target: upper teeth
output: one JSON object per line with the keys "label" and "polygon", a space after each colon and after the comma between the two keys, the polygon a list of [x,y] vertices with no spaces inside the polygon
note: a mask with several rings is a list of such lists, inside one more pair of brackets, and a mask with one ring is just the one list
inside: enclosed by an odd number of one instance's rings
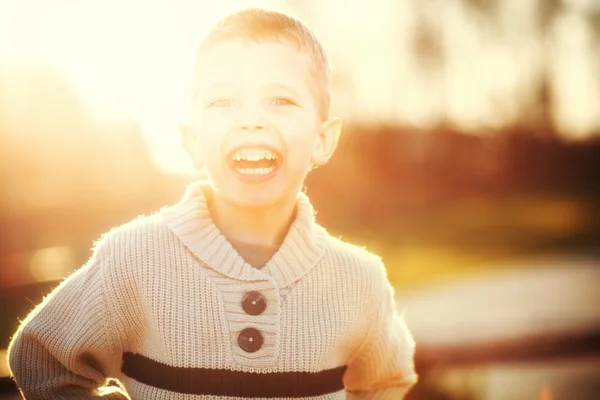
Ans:
{"label": "upper teeth", "polygon": [[252,161],[258,161],[262,159],[273,160],[277,158],[277,155],[270,151],[265,149],[242,149],[235,152],[233,156],[234,160],[239,161],[243,160]]}

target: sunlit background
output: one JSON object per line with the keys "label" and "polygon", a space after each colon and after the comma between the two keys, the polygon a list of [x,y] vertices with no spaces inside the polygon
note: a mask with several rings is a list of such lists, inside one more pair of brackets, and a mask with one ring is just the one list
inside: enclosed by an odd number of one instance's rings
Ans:
{"label": "sunlit background", "polygon": [[[109,228],[178,200],[186,184],[197,177],[179,145],[177,125],[187,118],[187,91],[194,48],[212,21],[243,6],[260,6],[290,13],[304,20],[319,36],[329,54],[333,70],[333,112],[343,118],[346,130],[331,164],[311,174],[306,185],[323,224],[335,234],[382,254],[401,307],[417,342],[417,366],[421,379],[410,399],[600,399],[600,157],[600,1],[590,0],[298,0],[201,2],[196,0],[127,1],[123,0],[0,0],[0,376],[7,376],[2,353],[18,323],[54,285],[88,259],[92,242]],[[9,380],[0,380],[0,398],[14,389]]]}

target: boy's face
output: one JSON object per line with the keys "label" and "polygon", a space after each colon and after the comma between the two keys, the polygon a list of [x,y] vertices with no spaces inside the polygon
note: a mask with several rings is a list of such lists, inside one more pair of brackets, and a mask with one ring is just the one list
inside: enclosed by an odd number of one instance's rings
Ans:
{"label": "boy's face", "polygon": [[205,61],[197,72],[200,78],[191,131],[184,135],[184,144],[196,164],[203,164],[218,196],[237,205],[248,207],[268,207],[283,201],[294,199],[312,165],[325,164],[335,149],[340,129],[340,119],[321,121],[318,104],[310,74],[311,58],[287,42],[265,41],[258,43],[248,40],[236,39],[213,44],[206,49],[203,57]]}

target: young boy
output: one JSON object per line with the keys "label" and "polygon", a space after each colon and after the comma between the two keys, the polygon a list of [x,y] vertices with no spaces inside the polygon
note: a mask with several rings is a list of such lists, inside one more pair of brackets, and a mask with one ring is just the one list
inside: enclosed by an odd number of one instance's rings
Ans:
{"label": "young boy", "polygon": [[[29,315],[14,336],[9,349],[9,364],[15,379],[26,399],[292,399],[401,399],[416,380],[413,364],[414,343],[402,319],[396,312],[392,291],[381,260],[367,251],[333,238],[315,222],[313,208],[301,188],[309,169],[327,163],[335,150],[341,126],[339,119],[329,117],[329,70],[324,52],[314,35],[298,20],[278,13],[250,8],[221,20],[204,40],[199,51],[193,91],[193,117],[189,128],[182,130],[184,144],[197,167],[205,168],[209,181],[192,184],[179,203],[110,231],[99,240],[88,263],[68,278]],[[110,378],[118,379],[121,385],[106,385]]]}

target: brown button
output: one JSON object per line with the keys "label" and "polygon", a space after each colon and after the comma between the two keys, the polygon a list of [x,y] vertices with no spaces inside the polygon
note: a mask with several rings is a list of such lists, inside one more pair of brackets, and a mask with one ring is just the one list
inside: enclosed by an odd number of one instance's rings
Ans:
{"label": "brown button", "polygon": [[258,315],[264,312],[266,308],[266,302],[264,296],[260,293],[256,291],[251,291],[246,294],[242,302],[242,307],[247,314],[252,315]]}
{"label": "brown button", "polygon": [[238,345],[245,351],[251,353],[258,351],[262,347],[263,341],[263,337],[260,331],[254,328],[246,328],[241,331],[238,337]]}

